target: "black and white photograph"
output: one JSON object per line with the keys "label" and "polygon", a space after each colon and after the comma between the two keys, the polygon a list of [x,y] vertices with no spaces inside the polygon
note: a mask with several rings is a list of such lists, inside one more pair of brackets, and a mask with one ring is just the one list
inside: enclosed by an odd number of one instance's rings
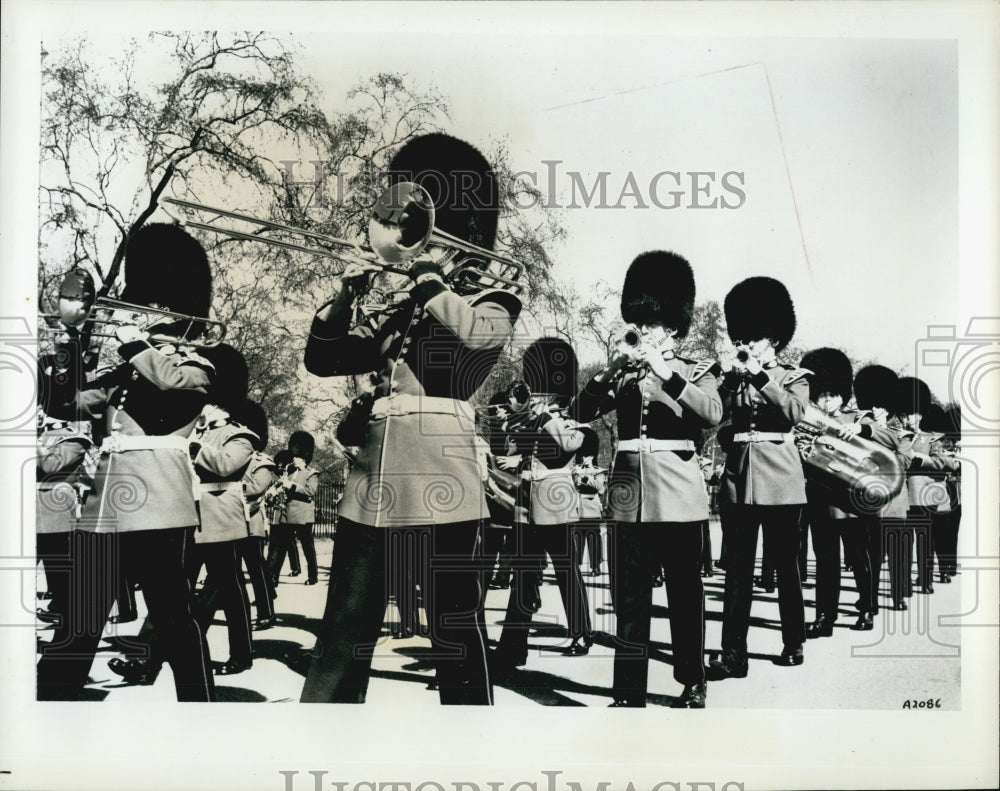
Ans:
{"label": "black and white photograph", "polygon": [[1000,403],[1000,151],[1000,10],[991,2],[865,3],[3,2],[0,433],[3,492],[0,789],[182,789],[552,791],[672,789],[992,788],[997,786]]}

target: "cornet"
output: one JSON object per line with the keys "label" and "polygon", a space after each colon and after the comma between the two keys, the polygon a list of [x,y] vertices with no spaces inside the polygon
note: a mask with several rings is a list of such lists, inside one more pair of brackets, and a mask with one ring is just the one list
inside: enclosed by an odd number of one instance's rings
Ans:
{"label": "cornet", "polygon": [[[414,182],[401,182],[387,188],[377,200],[368,226],[368,246],[364,247],[353,241],[290,226],[223,209],[167,197],[164,202],[193,211],[217,215],[210,222],[201,222],[175,218],[181,225],[340,261],[344,263],[364,263],[384,271],[408,276],[409,266],[418,256],[431,253],[452,289],[459,293],[472,293],[485,289],[503,289],[517,295],[523,287],[519,281],[524,269],[520,262],[463,240],[434,227],[435,213],[433,202],[425,189]],[[242,231],[212,224],[220,216],[257,226],[255,231]],[[261,235],[262,231],[273,231],[311,240],[322,246],[312,246]]]}

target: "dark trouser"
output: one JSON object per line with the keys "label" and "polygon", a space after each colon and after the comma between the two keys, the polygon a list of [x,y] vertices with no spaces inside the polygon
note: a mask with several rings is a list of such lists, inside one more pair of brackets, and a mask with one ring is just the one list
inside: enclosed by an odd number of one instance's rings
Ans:
{"label": "dark trouser", "polygon": [[575,560],[578,566],[582,566],[585,548],[588,554],[591,570],[599,571],[603,559],[601,535],[600,529],[602,523],[602,519],[589,519],[575,524],[571,526],[575,556]]}
{"label": "dark trouser", "polygon": [[939,573],[947,575],[955,575],[957,568],[957,544],[958,528],[961,515],[961,509],[956,509],[951,511],[936,513],[933,516],[934,547],[938,557]]}
{"label": "dark trouser", "polygon": [[779,608],[784,646],[796,647],[805,642],[804,607],[798,565],[798,523],[801,505],[727,505],[722,512],[723,523],[728,522],[728,548],[723,616],[722,648],[746,656],[751,607],[753,595],[753,578],[758,532],[763,527],[765,557],[769,553],[777,573]]}
{"label": "dark trouser", "polygon": [[617,627],[613,690],[615,699],[644,706],[647,691],[652,590],[648,579],[662,566],[667,594],[675,680],[684,685],[704,683],[704,601],[701,571],[703,543],[701,522],[681,523],[619,523],[619,549],[618,564],[620,583],[616,607]]}
{"label": "dark trouser", "polygon": [[36,537],[36,552],[45,572],[46,589],[51,595],[48,611],[53,614],[63,616],[67,611],[71,585],[71,549],[73,532],[68,531],[52,533],[38,533]]}
{"label": "dark trouser", "polygon": [[866,520],[856,517],[835,519],[828,514],[822,504],[810,508],[814,550],[816,558],[816,615],[831,624],[837,620],[841,585],[841,560],[840,543],[843,538],[846,557],[851,566],[859,594],[859,611],[872,613],[872,575],[868,556]]}
{"label": "dark trouser", "polygon": [[914,558],[916,562],[916,584],[921,587],[932,584],[933,578],[933,555],[934,551],[932,526],[933,512],[930,508],[921,506],[911,506],[907,516],[907,521],[913,530],[914,540]]}
{"label": "dark trouser", "polygon": [[546,565],[546,555],[551,558],[566,615],[567,636],[572,639],[593,639],[587,595],[579,567],[576,563],[570,525],[520,525],[515,526],[517,546],[513,582],[503,629],[497,648],[497,654],[516,664],[522,664],[527,658],[528,636],[533,614],[532,599],[536,595],[534,585]]}
{"label": "dark trouser", "polygon": [[810,524],[810,520],[807,514],[807,509],[804,508],[800,517],[799,524],[799,544],[798,563],[800,579],[803,583],[807,578],[808,568],[808,556]]}
{"label": "dark trouser", "polygon": [[301,698],[303,702],[364,703],[370,669],[388,599],[387,576],[391,534],[413,534],[413,546],[419,548],[415,576],[426,583],[425,596],[441,704],[492,704],[492,691],[487,673],[485,625],[480,600],[478,544],[479,522],[466,522],[402,528],[376,528],[341,519],[335,542],[326,607]]}
{"label": "dark trouser", "polygon": [[861,527],[864,537],[864,545],[871,575],[871,595],[868,611],[874,614],[879,612],[879,598],[881,574],[885,550],[884,545],[882,521],[879,516],[870,516],[862,519]]}
{"label": "dark trouser", "polygon": [[416,633],[420,625],[417,585],[423,587],[427,584],[419,575],[419,563],[421,548],[417,542],[419,533],[394,532],[388,536],[387,581],[390,596],[394,599],[401,618],[395,634],[412,635]]}
{"label": "dark trouser", "polygon": [[116,567],[120,564],[128,576],[140,584],[151,622],[158,634],[163,657],[172,667],[178,701],[209,701],[214,699],[214,686],[204,637],[191,612],[191,594],[184,568],[185,547],[191,536],[192,528],[171,528],[118,534],[75,533],[70,601],[73,615],[57,628],[52,643],[44,648],[37,669],[37,694],[39,700],[75,700],[85,686],[111,605],[116,595]]}
{"label": "dark trouser", "polygon": [[912,595],[912,577],[913,528],[907,519],[887,518],[882,520],[884,544],[890,579],[890,595],[894,603]]}
{"label": "dark trouser", "polygon": [[713,572],[713,556],[712,552],[710,528],[709,520],[705,520],[701,523],[702,539],[702,547],[701,566],[702,572],[711,575]]}
{"label": "dark trouser", "polygon": [[[307,524],[298,524],[292,525],[294,536],[298,539],[302,546],[302,550],[305,557],[307,569],[307,579],[311,580],[315,582],[318,576],[318,569],[316,552],[312,532],[313,526],[311,522]],[[299,564],[292,562],[293,570]],[[294,550],[294,540],[291,549]]]}
{"label": "dark trouser", "polygon": [[273,603],[276,594],[270,575],[265,568],[263,549],[265,541],[263,537],[255,536],[249,536],[238,541],[236,546],[238,555],[245,567],[254,593],[256,610],[258,620],[273,617],[275,613]]}
{"label": "dark trouser", "polygon": [[281,523],[271,525],[270,529],[269,544],[267,559],[268,570],[273,584],[277,585],[286,558],[294,549],[295,553],[295,560],[292,564],[292,570],[297,572],[298,561],[294,543],[295,539],[294,526],[287,524]]}
{"label": "dark trouser", "polygon": [[225,613],[229,642],[230,660],[242,664],[250,664],[252,660],[252,643],[250,621],[250,603],[243,580],[236,549],[236,541],[230,541],[194,544],[188,554],[187,565],[189,581],[193,588],[203,563],[207,572],[205,584],[196,597],[193,612],[203,634],[207,633],[217,611],[221,607]]}

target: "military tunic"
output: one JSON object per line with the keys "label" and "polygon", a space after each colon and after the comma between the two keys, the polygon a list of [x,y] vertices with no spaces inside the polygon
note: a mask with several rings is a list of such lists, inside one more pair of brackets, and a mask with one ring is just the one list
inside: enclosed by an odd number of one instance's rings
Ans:
{"label": "military tunic", "polygon": [[194,459],[195,469],[201,481],[201,496],[200,500],[201,528],[196,534],[196,543],[203,544],[238,540],[249,536],[249,508],[244,496],[242,479],[254,455],[253,441],[258,439],[254,433],[237,423],[228,423],[209,427],[204,433],[196,432],[196,441],[201,444]]}

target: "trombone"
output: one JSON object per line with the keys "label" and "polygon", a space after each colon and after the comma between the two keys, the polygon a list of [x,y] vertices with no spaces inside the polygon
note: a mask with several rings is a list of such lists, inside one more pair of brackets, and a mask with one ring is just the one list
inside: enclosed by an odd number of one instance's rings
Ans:
{"label": "trombone", "polygon": [[[216,346],[224,340],[227,327],[221,322],[206,318],[128,302],[108,297],[100,297],[68,305],[61,299],[59,313],[41,314],[48,331],[58,333],[77,331],[91,338],[115,338],[114,329],[129,325],[135,325],[141,328],[153,327],[164,322],[171,322],[173,332],[147,332],[146,340],[154,344],[170,344],[194,348],[208,348]],[[98,311],[110,311],[112,315],[103,317],[93,315]],[[87,331],[96,327],[101,331]]]}
{"label": "trombone", "polygon": [[[433,202],[425,189],[414,182],[400,182],[385,189],[376,201],[368,227],[368,245],[279,223],[224,209],[175,198],[164,198],[162,202],[193,211],[217,215],[206,222],[174,218],[183,226],[340,261],[346,264],[359,262],[376,267],[382,271],[409,276],[408,265],[418,257],[435,249],[444,251],[436,259],[451,287],[460,293],[470,293],[484,289],[502,289],[518,295],[523,286],[519,282],[525,266],[516,260],[466,241],[435,227],[435,212]],[[258,226],[254,233],[213,224],[216,219],[224,217]],[[293,235],[316,242],[315,246],[261,235],[261,231],[273,231]]]}

